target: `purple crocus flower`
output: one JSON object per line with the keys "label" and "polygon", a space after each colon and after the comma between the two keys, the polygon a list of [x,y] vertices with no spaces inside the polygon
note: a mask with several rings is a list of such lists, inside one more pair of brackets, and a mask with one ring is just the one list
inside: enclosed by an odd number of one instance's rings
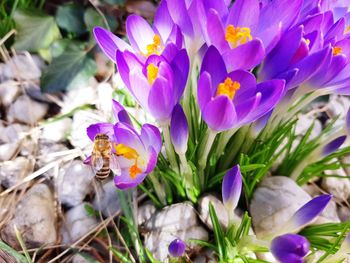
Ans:
{"label": "purple crocus flower", "polygon": [[295,212],[293,216],[291,217],[283,228],[283,232],[292,232],[296,231],[315,220],[319,214],[323,211],[330,201],[332,197],[332,195],[325,194],[316,197],[311,200]]}
{"label": "purple crocus flower", "polygon": [[[300,11],[302,4],[301,0],[291,2],[286,0],[278,1],[270,1],[264,5],[259,5],[259,1],[253,0],[236,0],[230,9],[227,15],[221,9],[209,8],[203,4],[206,1],[198,1],[198,10],[201,26],[205,40],[208,46],[213,45],[217,48],[222,55],[229,71],[240,69],[247,70],[252,68],[259,64],[263,59],[266,53],[270,52],[280,38],[281,33],[290,27],[295,21]],[[217,2],[225,2],[221,0]]]}
{"label": "purple crocus flower", "polygon": [[239,127],[252,122],[261,117],[268,112],[279,102],[284,90],[284,81],[275,79],[257,84],[254,75],[247,71],[237,70],[228,73],[222,57],[219,52],[214,46],[210,46],[207,51],[203,59],[198,84],[198,103],[204,120],[212,130],[218,132]]}
{"label": "purple crocus flower", "polygon": [[341,146],[345,141],[347,137],[347,136],[344,135],[337,138],[332,141],[324,146],[322,150],[322,156],[324,157],[331,154],[332,153],[339,149]]}
{"label": "purple crocus flower", "polygon": [[149,56],[143,64],[136,55],[127,50],[123,52],[118,50],[116,55],[118,71],[127,87],[145,111],[150,112],[154,118],[161,122],[170,121],[171,114],[175,105],[179,102],[185,88],[187,81],[189,69],[189,58],[185,49],[180,50],[173,44],[169,44],[169,49],[172,48],[167,57],[155,55]]}
{"label": "purple crocus flower", "polygon": [[173,257],[180,257],[184,255],[186,248],[186,243],[180,239],[175,239],[170,243],[168,248],[169,254]]}
{"label": "purple crocus flower", "polygon": [[309,251],[310,245],[307,239],[301,235],[293,234],[284,234],[286,235],[279,236],[273,239],[271,243],[270,250],[274,256],[279,262],[284,263],[302,263],[304,262],[303,258],[306,256]]}
{"label": "purple crocus flower", "polygon": [[242,186],[242,176],[241,174],[239,165],[236,165],[228,171],[225,175],[223,179],[222,186],[222,195],[223,203],[230,217],[230,219],[233,219],[234,210],[237,206],[241,194]]}
{"label": "purple crocus flower", "polygon": [[189,134],[187,119],[181,106],[179,104],[174,107],[172,114],[172,116],[170,126],[170,132],[172,143],[176,152],[179,154],[185,154],[187,150],[187,146]]}
{"label": "purple crocus flower", "polygon": [[[158,153],[160,152],[162,142],[159,130],[155,126],[148,124],[144,124],[141,129],[141,134],[138,134],[134,128],[126,111],[118,102],[113,101],[113,111],[117,123],[114,125],[110,123],[99,123],[91,125],[87,128],[87,135],[93,142],[96,135],[100,133],[107,134],[112,144],[112,153],[116,159],[121,170],[121,174],[114,177],[114,181],[116,186],[121,189],[125,189],[134,187],[141,183],[144,179],[154,168],[157,162]],[[88,157],[85,163],[90,164],[90,157]]]}
{"label": "purple crocus flower", "polygon": [[[102,50],[112,61],[116,63],[116,54],[117,50],[122,52],[127,50],[135,54],[140,61],[144,61],[151,55],[159,55],[164,53],[168,54],[167,43],[173,43],[180,49],[183,45],[183,37],[179,29],[176,25],[164,22],[163,26],[156,23],[153,29],[148,23],[148,22],[138,15],[129,15],[126,21],[126,32],[131,45],[130,45],[109,31],[101,27],[95,27],[93,31],[96,41]],[[167,30],[168,26],[170,26],[171,30]]]}

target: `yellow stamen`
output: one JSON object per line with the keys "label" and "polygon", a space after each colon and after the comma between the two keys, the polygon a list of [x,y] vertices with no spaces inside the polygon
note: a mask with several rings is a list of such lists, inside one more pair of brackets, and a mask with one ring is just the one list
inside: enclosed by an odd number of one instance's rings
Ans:
{"label": "yellow stamen", "polygon": [[310,44],[310,40],[309,39],[305,39],[305,41],[308,47]]}
{"label": "yellow stamen", "polygon": [[141,173],[142,171],[137,165],[137,161],[135,164],[130,167],[129,172],[130,177],[133,179],[137,176],[136,175]]}
{"label": "yellow stamen", "polygon": [[158,70],[159,70],[157,66],[156,66],[152,63],[147,66],[147,78],[150,85],[154,85],[153,84],[158,75]]}
{"label": "yellow stamen", "polygon": [[161,39],[159,35],[155,34],[153,38],[153,43],[146,46],[146,50],[147,50],[146,56],[151,56],[149,55],[155,54],[159,55],[160,54],[162,50]]}
{"label": "yellow stamen", "polygon": [[342,53],[342,48],[337,46],[336,46],[334,47],[333,48],[333,56],[336,56]]}
{"label": "yellow stamen", "polygon": [[236,81],[232,81],[232,79],[228,77],[227,77],[224,82],[220,83],[218,86],[216,96],[222,95],[226,95],[227,96],[232,100],[234,97],[236,93],[236,91],[240,89],[240,83]]}
{"label": "yellow stamen", "polygon": [[350,25],[345,28],[345,32],[343,33],[348,33],[350,30]]}
{"label": "yellow stamen", "polygon": [[130,160],[131,159],[137,159],[139,155],[136,150],[130,147],[123,144],[114,144],[114,149],[115,147],[116,153],[117,155],[125,157],[125,158]]}
{"label": "yellow stamen", "polygon": [[247,42],[252,40],[251,31],[250,33],[250,28],[246,27],[235,27],[232,25],[228,25],[226,29],[225,39],[230,43],[232,47],[235,47],[239,45],[239,44],[243,44]]}

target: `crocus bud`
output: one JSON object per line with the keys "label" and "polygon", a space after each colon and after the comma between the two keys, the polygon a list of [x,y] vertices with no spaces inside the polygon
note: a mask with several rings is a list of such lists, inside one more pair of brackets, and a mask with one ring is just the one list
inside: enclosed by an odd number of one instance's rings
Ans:
{"label": "crocus bud", "polygon": [[121,122],[126,123],[132,126],[132,123],[129,116],[127,112],[124,108],[120,103],[113,99],[112,102],[112,108],[113,114],[115,118],[116,122]]}
{"label": "crocus bud", "polygon": [[333,195],[329,195],[325,194],[326,195],[321,195],[314,198],[303,206],[298,210],[297,210],[287,223],[285,227],[284,228],[286,232],[292,232],[296,231],[301,228],[310,223],[323,211],[330,201]]}
{"label": "crocus bud", "polygon": [[322,156],[326,156],[334,152],[339,149],[344,142],[345,142],[346,138],[346,136],[345,135],[337,138],[325,145],[322,150]]}
{"label": "crocus bud", "polygon": [[241,193],[242,185],[242,181],[240,169],[239,165],[236,165],[227,172],[223,179],[222,188],[222,196],[224,205],[230,215],[232,215],[234,210],[236,207],[238,203]]}
{"label": "crocus bud", "polygon": [[181,154],[185,154],[187,150],[188,137],[189,137],[188,125],[186,117],[182,108],[178,103],[174,108],[171,119],[170,130],[171,139],[176,153]]}
{"label": "crocus bud", "polygon": [[168,248],[169,254],[173,257],[180,257],[184,255],[186,249],[186,245],[185,242],[180,239],[175,239],[170,243]]}
{"label": "crocus bud", "polygon": [[279,236],[273,239],[271,243],[270,250],[274,256],[279,262],[284,263],[302,263],[304,262],[303,258],[305,257],[309,250],[310,246],[308,240],[304,237],[300,235],[294,234],[284,234],[286,235]]}

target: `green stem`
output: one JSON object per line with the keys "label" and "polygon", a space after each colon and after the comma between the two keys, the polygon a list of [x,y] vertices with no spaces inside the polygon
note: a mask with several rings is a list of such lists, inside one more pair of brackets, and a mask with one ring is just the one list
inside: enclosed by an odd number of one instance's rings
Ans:
{"label": "green stem", "polygon": [[199,157],[198,164],[198,169],[201,182],[201,185],[203,188],[205,180],[204,175],[204,170],[206,166],[209,153],[211,149],[216,136],[217,132],[211,131],[213,130],[208,129],[206,137],[207,138],[203,140],[199,147],[198,156]]}
{"label": "green stem", "polygon": [[216,150],[216,154],[218,158],[224,153],[225,148],[227,145],[232,136],[236,133],[237,129],[235,128],[230,130],[229,130],[222,133],[221,134],[218,141]]}
{"label": "green stem", "polygon": [[154,173],[155,172],[153,172],[148,175],[148,176],[153,185],[154,189],[155,192],[158,198],[163,205],[166,205],[166,195],[164,189],[159,182]]}
{"label": "green stem", "polygon": [[168,159],[172,168],[177,172],[179,172],[179,170],[178,166],[174,149],[171,141],[169,128],[167,124],[162,124],[161,127],[163,132],[164,140],[165,147]]}

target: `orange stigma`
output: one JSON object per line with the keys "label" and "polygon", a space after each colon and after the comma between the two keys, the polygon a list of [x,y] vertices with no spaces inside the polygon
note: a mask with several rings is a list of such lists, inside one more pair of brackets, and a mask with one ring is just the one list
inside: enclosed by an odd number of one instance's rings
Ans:
{"label": "orange stigma", "polygon": [[159,55],[161,52],[163,48],[161,43],[161,39],[159,35],[155,34],[153,38],[153,43],[146,46],[147,53],[146,54],[147,57],[153,54]]}
{"label": "orange stigma", "polygon": [[223,95],[225,95],[228,96],[232,101],[236,93],[236,91],[240,89],[240,83],[236,81],[232,81],[232,79],[228,77],[227,77],[224,82],[220,83],[218,86],[216,96]]}
{"label": "orange stigma", "polygon": [[333,56],[336,56],[342,53],[342,48],[337,46],[336,46],[334,47],[333,48]]}
{"label": "orange stigma", "polygon": [[250,33],[250,28],[246,27],[235,27],[232,25],[228,25],[226,28],[226,30],[225,39],[230,43],[233,48],[238,46],[239,44],[243,44],[247,42],[252,40],[251,31]]}
{"label": "orange stigma", "polygon": [[130,177],[133,179],[139,174],[143,172],[142,171],[137,165],[137,161],[135,164],[130,167],[129,172]]}
{"label": "orange stigma", "polygon": [[152,63],[147,66],[147,78],[150,85],[152,86],[154,82],[158,75],[158,70],[159,70],[157,66],[156,66]]}

